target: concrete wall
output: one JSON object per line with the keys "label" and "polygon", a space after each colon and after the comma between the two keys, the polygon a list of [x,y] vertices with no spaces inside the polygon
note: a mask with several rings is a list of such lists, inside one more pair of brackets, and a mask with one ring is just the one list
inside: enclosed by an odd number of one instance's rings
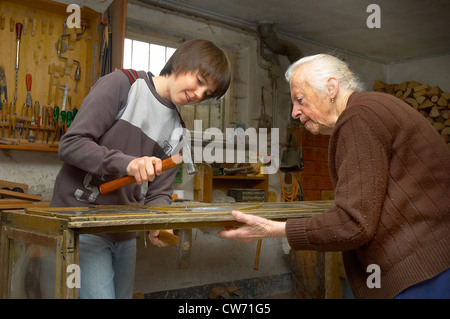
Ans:
{"label": "concrete wall", "polygon": [[59,159],[56,152],[36,152],[32,151],[4,150],[2,149],[0,153],[0,179],[20,183],[28,184],[28,193],[42,196],[42,201],[49,201],[52,195],[53,187],[56,176],[60,168],[62,163]]}
{"label": "concrete wall", "polygon": [[450,55],[444,55],[442,56],[430,57],[419,60],[405,61],[390,65],[387,69],[386,79],[385,81],[390,84],[401,83],[405,81],[410,81],[414,80],[423,84],[427,84],[432,87],[439,86],[443,91],[450,92]]}

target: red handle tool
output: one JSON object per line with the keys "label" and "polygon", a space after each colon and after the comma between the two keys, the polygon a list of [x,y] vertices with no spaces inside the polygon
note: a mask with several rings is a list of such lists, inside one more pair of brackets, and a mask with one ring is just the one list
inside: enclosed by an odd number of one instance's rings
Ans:
{"label": "red handle tool", "polygon": [[[113,180],[103,184],[99,186],[100,193],[104,195],[116,190],[120,188],[125,186],[130,185],[136,182],[135,178],[132,176],[123,176],[123,177]],[[182,154],[178,154],[166,159],[162,161],[162,172],[167,170],[178,166],[183,163],[182,158]]]}

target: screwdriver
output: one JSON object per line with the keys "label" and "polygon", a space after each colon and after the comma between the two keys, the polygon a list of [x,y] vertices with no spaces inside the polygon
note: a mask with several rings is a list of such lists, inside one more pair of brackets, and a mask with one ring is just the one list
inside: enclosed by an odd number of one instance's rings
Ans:
{"label": "screwdriver", "polygon": [[66,125],[66,111],[62,110],[61,113],[61,122],[62,124],[60,129],[62,133],[61,135],[64,134]]}
{"label": "screwdriver", "polygon": [[[9,136],[10,138],[12,134],[13,139],[14,137],[15,139],[15,133],[16,111],[16,104],[13,100],[13,102],[10,102],[9,109],[9,117],[10,123],[9,132]],[[12,118],[14,115],[14,122],[13,126],[12,123],[13,123]],[[8,118],[8,114],[7,112],[7,116]],[[11,124],[12,126],[11,128]]]}
{"label": "screwdriver", "polygon": [[67,114],[67,128],[69,128],[73,118],[73,115],[71,111],[68,111]]}
{"label": "screwdriver", "polygon": [[49,106],[48,105],[47,118],[48,119],[46,119],[48,123],[49,127],[47,134],[47,138],[46,140],[47,144],[48,144],[51,133],[50,129],[50,125],[52,121],[53,111],[53,107]]}
{"label": "screwdriver", "polygon": [[43,111],[44,118],[43,116],[43,120],[44,128],[42,139],[42,143],[44,143],[45,134],[47,130],[48,111],[48,108],[44,106],[43,107],[41,110]]}
{"label": "screwdriver", "polygon": [[20,44],[22,29],[22,24],[20,23],[16,23],[16,58],[15,69],[16,75],[15,82],[15,86],[14,101],[17,101],[17,88],[18,74],[19,66]]}
{"label": "screwdriver", "polygon": [[59,108],[60,107],[55,105],[53,115],[53,119],[55,127],[55,131],[53,141],[52,139],[52,144],[54,143],[58,134],[59,126]]}
{"label": "screwdriver", "polygon": [[35,102],[34,111],[34,117],[35,123],[37,127],[37,131],[36,138],[40,137],[39,136],[40,125],[41,123],[42,111],[40,107],[40,105],[38,101]]}
{"label": "screwdriver", "polygon": [[72,112],[73,114],[72,120],[74,120],[76,115],[78,111],[78,109],[77,108],[73,108]]}
{"label": "screwdriver", "polygon": [[59,108],[60,110],[59,106],[56,106],[56,104],[53,110],[53,118],[55,121],[55,125],[56,125],[59,118]]}

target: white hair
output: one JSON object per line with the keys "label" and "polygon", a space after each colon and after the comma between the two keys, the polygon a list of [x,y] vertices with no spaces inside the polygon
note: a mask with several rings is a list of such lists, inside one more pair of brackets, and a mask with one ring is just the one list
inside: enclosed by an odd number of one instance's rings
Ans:
{"label": "white hair", "polygon": [[336,78],[339,82],[340,87],[355,91],[357,92],[364,91],[364,85],[353,72],[351,72],[347,64],[338,58],[328,54],[316,54],[318,55],[307,56],[293,63],[288,69],[285,74],[287,81],[290,82],[293,75],[301,66],[309,66],[309,68],[305,68],[300,79],[306,82],[318,91],[323,93],[327,91],[327,82],[330,77]]}

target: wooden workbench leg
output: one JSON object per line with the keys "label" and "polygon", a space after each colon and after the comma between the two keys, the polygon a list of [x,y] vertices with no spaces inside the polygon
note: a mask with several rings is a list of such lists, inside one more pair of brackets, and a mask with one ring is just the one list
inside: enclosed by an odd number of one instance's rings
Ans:
{"label": "wooden workbench leg", "polygon": [[63,231],[63,239],[61,248],[62,256],[61,272],[62,283],[62,293],[61,297],[67,299],[78,299],[78,290],[80,278],[79,264],[78,253],[78,235],[72,230],[68,229]]}
{"label": "wooden workbench leg", "polygon": [[8,275],[9,270],[8,263],[9,257],[8,259],[9,253],[9,240],[7,234],[7,227],[2,225],[0,229],[0,299],[4,299],[8,298],[8,288],[9,284]]}

